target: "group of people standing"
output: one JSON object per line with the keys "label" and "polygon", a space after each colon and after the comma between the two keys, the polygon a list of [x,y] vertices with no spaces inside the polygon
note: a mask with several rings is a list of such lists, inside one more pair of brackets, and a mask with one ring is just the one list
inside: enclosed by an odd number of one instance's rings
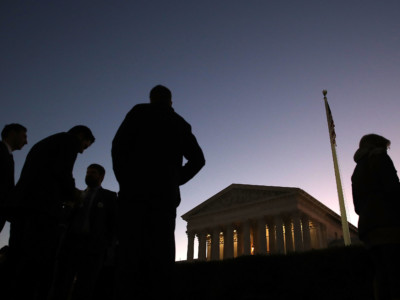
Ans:
{"label": "group of people standing", "polygon": [[[173,298],[174,288],[173,272],[175,257],[175,241],[174,237],[176,209],[180,202],[179,187],[196,175],[205,164],[204,155],[188,123],[172,109],[172,94],[168,88],[159,85],[150,90],[150,103],[135,105],[127,115],[113,139],[111,152],[114,172],[120,188],[118,194],[100,187],[105,175],[105,169],[99,164],[91,164],[87,169],[85,180],[87,187],[84,191],[77,190],[72,173],[76,157],[95,142],[95,138],[88,127],[81,125],[75,126],[68,131],[55,134],[40,141],[32,147],[27,156],[18,183],[14,183],[14,165],[12,153],[27,144],[27,128],[18,124],[5,125],[0,146],[0,229],[7,219],[10,223],[10,236],[5,259],[0,266],[2,293],[6,299],[34,299],[38,300],[55,299],[92,299],[102,268],[108,261],[115,265],[114,276],[109,277],[108,284],[114,287],[109,299],[150,299]],[[152,246],[155,232],[158,248]]]}
{"label": "group of people standing", "polygon": [[[172,109],[172,94],[168,88],[159,85],[150,90],[150,103],[136,105],[129,111],[113,139],[111,153],[114,173],[119,184],[119,194],[100,187],[105,175],[105,169],[99,164],[91,164],[87,169],[85,180],[87,187],[83,192],[76,189],[72,172],[77,155],[92,145],[95,139],[90,129],[82,125],[75,126],[68,131],[55,134],[40,141],[32,147],[27,156],[18,183],[14,182],[14,163],[12,153],[27,144],[27,129],[19,124],[7,124],[1,133],[0,152],[0,231],[8,219],[10,223],[10,236],[5,259],[0,266],[2,299],[60,300],[65,299],[92,299],[96,284],[107,259],[116,265],[108,284],[115,287],[108,299],[173,299],[175,284],[173,274],[175,255],[175,241],[174,237],[176,210],[181,200],[179,187],[195,176],[205,164],[204,155],[188,123]],[[376,270],[375,299],[400,299],[400,217],[400,184],[395,167],[387,152],[391,141],[377,134],[370,134],[363,137],[354,158],[357,165],[352,176],[353,199],[356,212],[359,216],[359,235],[371,254]],[[152,246],[156,237],[157,247]]]}

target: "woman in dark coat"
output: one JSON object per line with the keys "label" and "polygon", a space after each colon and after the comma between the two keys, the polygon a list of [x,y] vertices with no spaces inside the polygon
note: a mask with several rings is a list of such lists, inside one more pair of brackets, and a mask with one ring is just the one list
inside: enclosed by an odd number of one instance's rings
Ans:
{"label": "woman in dark coat", "polygon": [[352,185],[353,199],[356,212],[359,216],[358,226],[360,239],[364,242],[370,253],[375,265],[375,299],[400,299],[400,184],[397,172],[391,159],[387,154],[387,150],[390,145],[390,141],[384,137],[374,134],[364,135],[360,141],[359,148],[354,155],[354,159],[357,164],[352,177]]}

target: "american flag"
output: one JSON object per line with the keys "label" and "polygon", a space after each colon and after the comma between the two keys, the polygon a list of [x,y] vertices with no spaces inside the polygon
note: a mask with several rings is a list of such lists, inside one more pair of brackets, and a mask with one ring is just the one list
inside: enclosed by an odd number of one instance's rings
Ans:
{"label": "american flag", "polygon": [[336,146],[336,140],[335,125],[333,120],[331,111],[328,102],[326,102],[328,111],[327,115],[328,121],[328,127],[330,136],[332,143],[332,144]]}

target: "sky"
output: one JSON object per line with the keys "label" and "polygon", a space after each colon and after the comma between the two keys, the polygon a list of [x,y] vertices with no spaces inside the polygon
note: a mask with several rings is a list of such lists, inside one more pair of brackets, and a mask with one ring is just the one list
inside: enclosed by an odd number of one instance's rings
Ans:
{"label": "sky", "polygon": [[[400,1],[325,1],[205,0],[201,1],[151,0],[121,1],[1,0],[0,5],[0,127],[16,122],[28,127],[28,145],[14,154],[17,181],[28,151],[35,143],[52,134],[67,130],[80,123],[91,128],[97,141],[77,159],[73,172],[77,187],[83,190],[86,167],[91,163],[100,163],[107,169],[103,187],[115,191],[119,189],[112,170],[111,155],[111,141],[126,114],[135,104],[148,102],[149,90],[159,83],[172,89],[174,110],[190,123],[206,158],[206,165],[193,180],[181,187],[182,202],[177,211],[176,232],[176,260],[186,260],[187,239],[186,224],[180,216],[233,183],[301,188],[339,214],[339,207],[322,90],[328,89],[327,95],[335,124],[337,150],[349,221],[356,226],[358,219],[352,203],[351,177],[355,164],[352,158],[361,137],[368,133],[382,134],[393,142],[389,154],[398,170],[400,166],[400,38]],[[8,243],[8,227],[0,234],[0,247]]]}

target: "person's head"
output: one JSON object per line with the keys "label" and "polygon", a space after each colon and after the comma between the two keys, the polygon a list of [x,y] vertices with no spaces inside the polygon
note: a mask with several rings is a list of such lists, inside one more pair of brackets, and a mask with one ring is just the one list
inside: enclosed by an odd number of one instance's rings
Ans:
{"label": "person's head", "polygon": [[172,94],[170,90],[164,86],[160,85],[156,85],[150,92],[150,103],[154,104],[158,104],[172,106]]}
{"label": "person's head", "polygon": [[98,164],[92,164],[88,166],[85,179],[85,182],[89,188],[94,188],[100,186],[104,178],[105,174],[105,168]]}
{"label": "person's head", "polygon": [[390,140],[389,140],[382,136],[375,134],[367,134],[362,137],[359,144],[359,148],[381,148],[385,149],[385,150],[389,148],[391,143]]}
{"label": "person's head", "polygon": [[76,136],[78,138],[80,143],[78,153],[83,153],[90,145],[94,143],[95,139],[90,129],[87,127],[83,125],[77,125],[70,129],[68,132],[69,133]]}
{"label": "person's head", "polygon": [[11,148],[12,151],[22,149],[23,146],[27,144],[27,129],[23,126],[19,124],[15,123],[5,125],[4,129],[2,130],[1,135],[2,140],[6,142]]}

